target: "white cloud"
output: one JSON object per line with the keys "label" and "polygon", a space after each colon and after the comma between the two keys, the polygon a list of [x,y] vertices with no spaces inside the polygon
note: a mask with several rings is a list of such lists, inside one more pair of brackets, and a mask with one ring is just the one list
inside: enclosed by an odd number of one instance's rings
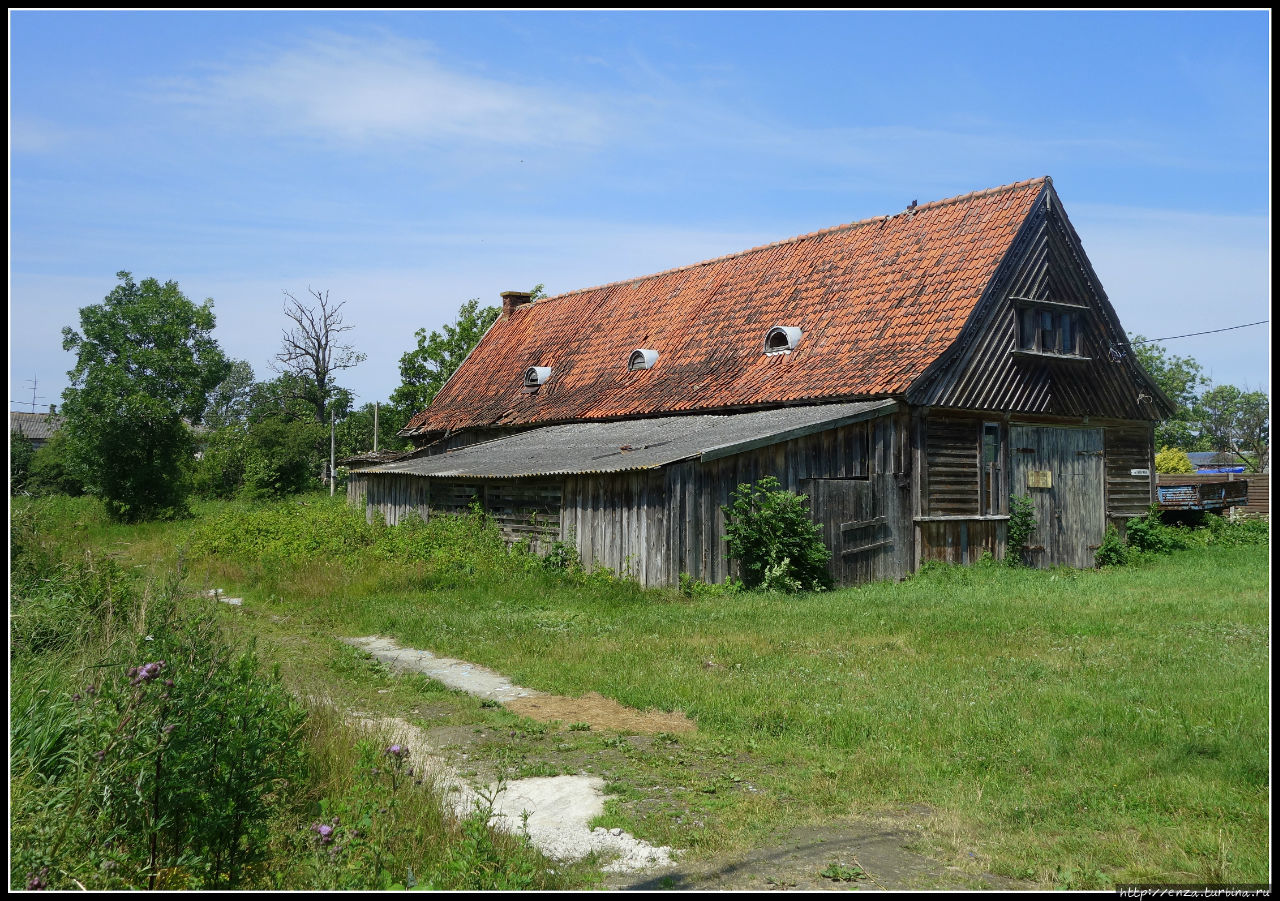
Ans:
{"label": "white cloud", "polygon": [[382,141],[431,142],[477,141],[487,143],[547,145],[592,144],[600,140],[604,131],[603,116],[586,95],[574,97],[448,68],[436,59],[429,45],[388,35],[361,38],[328,33],[294,46],[213,70],[206,77],[170,84],[165,96],[222,121],[315,140],[361,145]]}

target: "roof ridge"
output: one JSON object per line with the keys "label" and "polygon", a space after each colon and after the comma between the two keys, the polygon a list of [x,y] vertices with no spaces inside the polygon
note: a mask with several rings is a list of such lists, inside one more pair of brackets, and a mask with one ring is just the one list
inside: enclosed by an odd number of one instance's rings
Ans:
{"label": "roof ridge", "polygon": [[984,196],[1018,189],[1038,183],[1052,185],[1052,180],[1049,175],[1039,177],[928,202],[898,213],[875,216],[760,245],[735,252],[639,276],[614,281],[566,292],[541,299],[529,306],[534,307],[554,301],[621,285],[633,284],[642,281],[744,256],[761,251],[888,220],[909,212],[916,213],[922,210],[937,208]]}

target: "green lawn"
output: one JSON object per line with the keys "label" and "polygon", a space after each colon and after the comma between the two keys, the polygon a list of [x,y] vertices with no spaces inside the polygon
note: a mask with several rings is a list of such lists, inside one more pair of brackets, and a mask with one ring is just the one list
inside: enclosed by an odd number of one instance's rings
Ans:
{"label": "green lawn", "polygon": [[[335,555],[319,545],[284,559],[260,553],[274,544],[269,530],[258,536],[258,550],[230,544],[213,557],[199,531],[222,506],[209,506],[194,523],[134,529],[86,524],[79,534],[139,560],[173,559],[182,548],[193,582],[240,592],[267,630],[304,629],[346,636],[377,634],[498,669],[522,685],[562,694],[600,693],[632,707],[684,711],[697,722],[698,734],[680,737],[678,752],[634,756],[614,773],[619,801],[636,796],[635,785],[661,779],[679,786],[672,802],[693,812],[682,818],[623,803],[610,805],[610,819],[647,840],[709,851],[760,843],[785,824],[826,821],[920,804],[932,810],[921,848],[949,862],[1051,887],[1082,888],[1130,882],[1269,882],[1268,547],[1263,545],[1197,547],[1121,569],[1046,572],[985,567],[934,569],[901,583],[798,596],[644,591],[618,581],[545,572],[529,559],[479,557],[439,536],[398,556],[366,547]],[[281,506],[302,530],[321,500],[306,508]],[[604,749],[609,739],[584,734],[580,747]],[[255,514],[236,507],[241,535]]]}

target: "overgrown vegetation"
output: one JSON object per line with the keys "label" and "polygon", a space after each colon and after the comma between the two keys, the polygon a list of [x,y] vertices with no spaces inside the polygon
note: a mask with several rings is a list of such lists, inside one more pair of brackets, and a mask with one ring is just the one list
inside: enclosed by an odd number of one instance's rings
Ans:
{"label": "overgrown vegetation", "polygon": [[832,583],[827,567],[831,555],[822,539],[820,527],[811,520],[807,497],[784,490],[774,476],[767,476],[753,484],[741,484],[731,495],[729,504],[723,507],[728,557],[738,563],[743,584],[746,588],[792,593],[804,590],[817,591],[829,589]]}
{"label": "overgrown vegetation", "polygon": [[1011,566],[1025,566],[1028,542],[1037,527],[1034,504],[1030,497],[1022,495],[1012,495],[1009,502],[1010,516],[1007,527],[1007,541],[1004,562]]}
{"label": "overgrown vegetation", "polygon": [[270,888],[554,888],[565,884],[520,838],[492,833],[485,809],[458,822],[435,786],[410,765],[407,747],[387,758],[376,738],[364,738],[323,703],[304,707],[284,688],[277,669],[265,673],[252,642],[242,646],[224,631],[215,601],[190,597],[177,570],[147,582],[110,556],[76,541],[109,523],[100,501],[57,498],[19,505],[11,522],[11,889]]}
{"label": "overgrown vegetation", "polygon": [[[197,505],[195,522],[127,527],[109,523],[92,498],[22,501],[40,522],[28,546],[130,546],[122,570],[183,545],[197,582],[211,579],[246,598],[233,619],[238,629],[271,634],[284,668],[310,685],[336,683],[353,664],[349,653],[324,662],[321,644],[289,645],[288,637],[376,634],[494,668],[522,684],[567,696],[596,692],[636,709],[682,710],[697,722],[698,733],[642,740],[527,721],[357,662],[369,696],[441,705],[462,733],[482,728],[493,736],[466,751],[521,774],[551,775],[597,764],[614,792],[602,824],[700,854],[775,840],[780,827],[926,804],[918,848],[947,861],[1048,887],[1105,888],[1119,882],[1266,881],[1269,821],[1267,524],[1213,519],[1183,534],[1189,547],[1168,555],[1143,554],[1142,565],[1096,570],[934,566],[904,582],[794,596],[683,585],[685,591],[645,591],[627,582],[548,564],[521,548],[507,549],[484,517],[439,518],[389,529],[315,496],[281,502]],[[384,772],[392,737],[364,746],[334,715],[310,710],[300,740],[307,749],[308,776],[271,821],[267,864],[285,888],[355,885],[349,864],[367,887],[419,886],[464,887],[463,876],[492,887],[512,872],[551,888],[542,863],[496,862],[521,851],[519,840],[467,831],[415,794]],[[356,812],[395,812],[362,843],[344,840]],[[326,825],[346,849],[331,857],[318,827]],[[420,827],[431,850],[410,861]],[[37,861],[25,862],[10,882],[20,887]]]}
{"label": "overgrown vegetation", "polygon": [[1197,513],[1191,523],[1167,524],[1163,519],[1158,505],[1152,505],[1147,514],[1128,520],[1123,540],[1114,526],[1109,526],[1103,542],[1094,555],[1098,566],[1125,565],[1192,547],[1266,545],[1269,541],[1269,521],[1261,518],[1228,518],[1209,512]]}

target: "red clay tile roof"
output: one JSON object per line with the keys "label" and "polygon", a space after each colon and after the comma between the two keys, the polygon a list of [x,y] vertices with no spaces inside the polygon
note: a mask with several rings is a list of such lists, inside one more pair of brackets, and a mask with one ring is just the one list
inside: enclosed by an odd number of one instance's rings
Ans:
{"label": "red clay tile roof", "polygon": [[[913,211],[861,221],[665,272],[544,299],[500,318],[427,409],[413,417],[402,434],[426,434],[484,426],[536,424],[901,394],[956,338],[1049,179],[1041,178],[917,206]],[[790,354],[764,355],[765,333],[775,325],[801,327],[804,336]],[[636,348],[656,349],[660,356],[651,370],[627,371],[627,358]],[[523,387],[523,375],[530,366],[552,367],[548,382],[532,394]]]}

